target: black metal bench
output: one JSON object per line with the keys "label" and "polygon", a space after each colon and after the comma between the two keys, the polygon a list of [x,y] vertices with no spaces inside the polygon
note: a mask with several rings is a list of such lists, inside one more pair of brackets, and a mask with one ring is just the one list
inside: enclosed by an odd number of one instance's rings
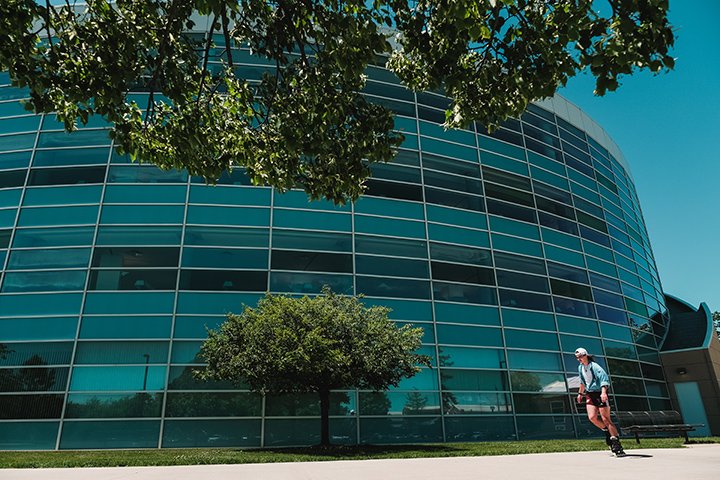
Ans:
{"label": "black metal bench", "polygon": [[673,432],[685,437],[685,443],[689,442],[688,433],[703,424],[690,424],[684,423],[679,412],[675,411],[616,411],[615,415],[619,428],[626,434],[634,434],[638,444],[640,443],[639,436],[642,433],[652,433]]}

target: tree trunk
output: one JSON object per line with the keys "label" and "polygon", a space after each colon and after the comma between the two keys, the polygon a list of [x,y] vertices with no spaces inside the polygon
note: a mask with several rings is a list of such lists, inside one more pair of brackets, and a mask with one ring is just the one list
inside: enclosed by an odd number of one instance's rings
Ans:
{"label": "tree trunk", "polygon": [[323,389],[319,390],[320,400],[321,428],[321,446],[330,446],[329,431],[329,415],[330,397],[330,393],[329,389]]}

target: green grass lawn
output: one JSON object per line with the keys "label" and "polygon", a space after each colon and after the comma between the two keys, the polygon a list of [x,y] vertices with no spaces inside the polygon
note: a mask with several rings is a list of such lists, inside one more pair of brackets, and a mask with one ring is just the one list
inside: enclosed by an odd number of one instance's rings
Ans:
{"label": "green grass lawn", "polygon": [[[432,444],[420,445],[387,445],[335,446],[325,449],[318,447],[271,449],[181,449],[127,450],[0,452],[0,468],[110,467],[126,466],[196,465],[344,460],[467,456],[502,455],[603,450],[607,448],[603,440],[543,440],[533,441]],[[627,437],[623,443],[627,451],[637,448],[682,448],[683,438],[642,439],[640,445],[635,444],[634,439]],[[720,436],[691,440],[691,443],[720,443]]]}

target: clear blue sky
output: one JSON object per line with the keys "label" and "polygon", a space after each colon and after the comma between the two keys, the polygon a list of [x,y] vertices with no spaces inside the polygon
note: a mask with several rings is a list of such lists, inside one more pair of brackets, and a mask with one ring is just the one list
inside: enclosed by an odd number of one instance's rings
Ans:
{"label": "clear blue sky", "polygon": [[720,310],[720,195],[718,191],[720,178],[720,32],[720,0],[671,0],[669,18],[676,30],[675,48],[676,68],[669,73],[655,76],[647,72],[640,72],[623,78],[619,89],[602,97],[592,96],[594,81],[588,74],[574,78],[559,92],[604,127],[626,157],[636,186],[664,291],[696,306],[705,301],[712,312]]}

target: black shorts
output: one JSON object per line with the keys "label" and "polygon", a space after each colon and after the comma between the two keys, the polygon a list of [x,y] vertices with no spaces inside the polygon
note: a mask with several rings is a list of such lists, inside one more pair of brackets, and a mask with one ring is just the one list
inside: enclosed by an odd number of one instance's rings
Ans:
{"label": "black shorts", "polygon": [[[600,397],[601,397],[601,392],[585,392],[586,404],[590,404],[594,406],[600,408],[607,407],[610,405],[607,403],[602,401]],[[609,402],[609,397],[608,400]]]}

